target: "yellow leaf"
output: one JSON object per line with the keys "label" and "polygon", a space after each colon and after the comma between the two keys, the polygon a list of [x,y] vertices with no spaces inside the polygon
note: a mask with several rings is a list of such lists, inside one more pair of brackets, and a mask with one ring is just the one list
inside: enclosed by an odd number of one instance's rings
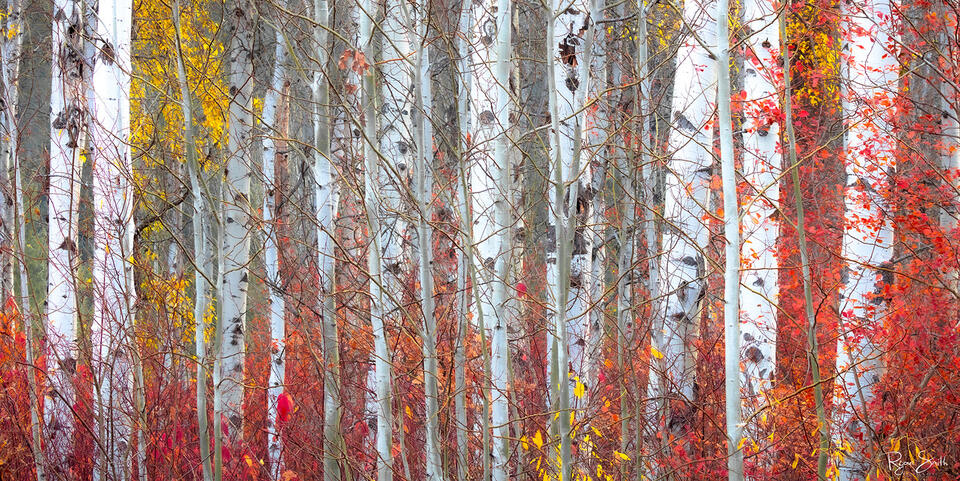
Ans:
{"label": "yellow leaf", "polygon": [[521,437],[521,441],[522,447],[525,451],[529,449],[529,445],[527,439],[527,438],[525,435]]}
{"label": "yellow leaf", "polygon": [[628,461],[631,459],[625,454],[615,450],[614,453],[616,455],[621,459],[627,461]]}
{"label": "yellow leaf", "polygon": [[747,438],[746,437],[742,437],[738,443],[737,448],[738,451],[742,450],[747,440]]}
{"label": "yellow leaf", "polygon": [[577,399],[579,399],[583,397],[585,393],[585,384],[581,383],[578,377],[575,380],[575,385],[574,394]]}
{"label": "yellow leaf", "polygon": [[413,418],[412,412],[409,406],[405,406],[405,412],[408,417]]}
{"label": "yellow leaf", "polygon": [[540,431],[538,430],[534,436],[532,440],[534,444],[539,449],[541,449],[543,445],[543,441],[542,436]]}
{"label": "yellow leaf", "polygon": [[651,346],[650,348],[652,356],[656,358],[657,359],[661,359],[665,356],[659,351],[655,347]]}
{"label": "yellow leaf", "polygon": [[795,457],[793,463],[792,461],[791,467],[792,469],[796,469],[799,462],[800,458],[799,454],[795,453]]}

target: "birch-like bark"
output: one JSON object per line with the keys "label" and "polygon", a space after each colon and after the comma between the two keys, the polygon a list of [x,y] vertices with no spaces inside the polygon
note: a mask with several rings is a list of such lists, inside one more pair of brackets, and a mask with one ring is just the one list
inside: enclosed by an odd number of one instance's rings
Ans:
{"label": "birch-like bark", "polygon": [[[208,439],[208,427],[206,389],[207,383],[205,331],[206,293],[209,287],[210,272],[204,272],[208,257],[203,210],[203,194],[201,190],[201,171],[198,163],[192,113],[192,100],[184,66],[185,60],[182,45],[179,0],[174,0],[172,5],[175,33],[177,71],[181,97],[181,108],[184,120],[183,134],[184,138],[183,146],[191,192],[192,211],[194,284],[193,315],[195,326],[195,346],[197,362],[196,384],[198,428],[199,439]],[[209,442],[199,443],[201,469],[204,481],[213,481],[211,464]]]}
{"label": "birch-like bark", "polygon": [[424,424],[425,436],[426,480],[439,481],[445,478],[441,460],[441,451],[439,431],[439,411],[438,384],[439,380],[437,350],[433,271],[433,239],[431,222],[433,207],[433,102],[429,40],[429,15],[428,4],[422,4],[419,13],[419,35],[421,43],[417,57],[417,75],[414,84],[418,86],[418,100],[420,113],[417,142],[418,150],[416,169],[415,195],[420,213],[418,221],[418,233],[420,256],[419,276],[421,305],[423,318],[423,356],[425,409]]}
{"label": "birch-like bark", "polygon": [[839,446],[852,448],[838,465],[842,480],[859,479],[865,475],[870,457],[868,451],[873,429],[869,424],[877,419],[867,411],[874,398],[874,385],[879,381],[883,371],[880,348],[874,340],[877,329],[883,321],[886,305],[885,287],[892,282],[891,262],[894,234],[887,198],[890,172],[895,168],[895,140],[889,134],[894,107],[899,67],[895,53],[889,50],[894,26],[891,21],[892,2],[888,0],[868,0],[849,4],[844,18],[849,26],[848,53],[846,57],[847,95],[843,103],[849,125],[844,147],[846,160],[845,209],[843,256],[847,263],[844,270],[840,307],[840,335],[838,339],[836,396],[838,416],[834,440]]}
{"label": "birch-like bark", "polygon": [[[942,82],[942,133],[944,140],[941,156],[941,167],[949,172],[947,178],[951,180],[952,193],[960,191],[960,137],[960,92]],[[955,193],[940,213],[940,224],[945,234],[949,235],[958,225],[958,199]],[[960,289],[960,270],[952,270],[947,277],[948,286],[956,292]]]}
{"label": "birch-like bark", "polygon": [[469,328],[468,313],[470,294],[467,290],[467,280],[471,278],[473,253],[472,217],[469,212],[472,199],[470,191],[470,146],[468,139],[470,134],[471,70],[470,40],[473,27],[473,11],[470,0],[461,0],[457,43],[458,53],[458,90],[457,107],[459,132],[458,149],[460,154],[459,189],[459,209],[462,252],[458,259],[457,274],[457,298],[458,328],[457,341],[454,349],[455,383],[454,409],[455,413],[457,476],[458,481],[466,481],[469,472],[468,433],[466,402],[466,342]]}
{"label": "birch-like bark", "polygon": [[739,442],[742,437],[740,383],[740,335],[739,312],[740,278],[740,229],[737,187],[738,180],[735,165],[732,125],[730,84],[729,0],[718,0],[716,17],[717,33],[716,63],[718,75],[718,114],[720,141],[722,187],[723,191],[725,250],[724,305],[725,389],[725,401],[728,479],[732,481],[742,481],[744,477],[744,460],[742,447]]}
{"label": "birch-like bark", "polygon": [[511,181],[508,131],[510,123],[510,101],[509,78],[511,67],[511,41],[512,29],[510,0],[498,0],[496,12],[495,68],[494,77],[496,91],[495,118],[496,132],[493,163],[487,165],[488,175],[492,175],[495,188],[494,211],[494,224],[496,231],[494,245],[497,250],[493,265],[493,282],[491,340],[491,362],[492,450],[493,456],[491,473],[493,481],[507,481],[509,474],[510,431],[509,420],[509,349],[507,335],[511,310],[507,283],[510,270],[510,185]]}
{"label": "birch-like bark", "polygon": [[92,83],[94,87],[92,135],[94,171],[93,180],[95,253],[93,262],[94,316],[91,328],[94,379],[98,387],[95,406],[98,440],[104,451],[95,455],[94,480],[126,480],[132,475],[132,442],[134,426],[134,377],[139,354],[134,333],[134,306],[136,294],[133,273],[133,216],[134,204],[132,163],[130,141],[130,87],[132,2],[128,0],[103,0],[99,4],[96,39],[101,49],[94,65]]}
{"label": "birch-like bark", "polygon": [[[472,37],[473,51],[473,63],[470,90],[470,142],[469,159],[471,212],[469,218],[472,241],[472,264],[470,271],[475,299],[471,309],[472,316],[478,327],[484,347],[491,333],[487,327],[497,324],[494,297],[494,283],[496,260],[501,252],[496,223],[495,202],[499,194],[492,146],[501,127],[497,122],[498,97],[501,91],[496,84],[495,71],[496,53],[494,46],[498,36],[498,25],[493,0],[486,0],[473,3],[474,28]],[[482,453],[483,479],[489,479],[493,470],[493,449],[490,431],[489,403],[493,395],[492,376],[485,377],[490,384],[485,386],[480,418],[482,426]],[[484,354],[484,373],[490,373],[490,356]]]}
{"label": "birch-like bark", "polygon": [[378,214],[379,202],[378,190],[382,187],[377,183],[378,163],[380,159],[376,144],[377,140],[378,112],[376,101],[377,94],[374,69],[366,63],[374,60],[373,25],[377,10],[373,0],[362,0],[358,14],[359,46],[362,50],[363,63],[353,67],[360,70],[363,79],[361,99],[365,140],[364,147],[364,203],[370,235],[370,245],[368,249],[368,269],[370,296],[370,317],[374,341],[374,363],[373,382],[367,381],[373,387],[377,425],[376,438],[377,464],[377,476],[379,481],[391,481],[393,476],[391,391],[392,375],[385,327],[387,295],[383,292],[383,263],[380,218]]}
{"label": "birch-like bark", "polygon": [[[19,82],[24,26],[22,4],[20,0],[7,1],[3,22],[4,34],[0,42],[0,79],[2,98],[2,161],[3,175],[10,183],[0,185],[4,195],[3,214],[4,230],[8,234],[10,266],[3,264],[4,276],[10,276],[9,296],[17,295],[16,301],[21,320],[20,326],[25,338],[25,360],[27,366],[34,366],[35,358],[34,325],[32,313],[37,311],[30,304],[30,285],[25,253],[26,241],[26,218],[21,170],[21,163],[18,118],[20,111]],[[42,449],[41,416],[34,373],[26,370],[30,416],[31,454],[34,460],[36,481],[47,480],[47,463]],[[12,287],[14,263],[19,275],[19,293]],[[8,168],[12,169],[7,179]]]}
{"label": "birch-like bark", "polygon": [[779,70],[777,54],[781,46],[775,18],[778,13],[773,4],[765,0],[749,0],[744,5],[744,21],[753,31],[747,41],[747,51],[743,76],[743,86],[746,93],[743,132],[743,175],[749,189],[743,196],[744,209],[742,222],[743,244],[740,253],[742,263],[740,302],[742,310],[741,333],[741,347],[744,365],[741,386],[748,409],[754,410],[763,402],[762,393],[771,387],[776,364],[777,307],[779,294],[778,277],[777,241],[780,228],[777,212],[780,196],[779,181],[782,170],[782,156],[780,144],[780,124],[775,113],[779,108],[775,82]]}
{"label": "birch-like bark", "polygon": [[278,199],[282,195],[277,181],[276,166],[278,135],[283,135],[278,116],[282,99],[287,47],[284,36],[278,27],[275,31],[275,62],[271,79],[263,104],[262,175],[264,186],[262,234],[264,242],[264,253],[268,296],[271,343],[270,370],[267,391],[267,418],[268,466],[270,479],[279,480],[283,469],[283,449],[280,420],[278,416],[278,400],[285,387],[285,305],[283,293],[285,284],[281,278],[278,251],[279,239]]}
{"label": "birch-like bark", "polygon": [[651,344],[652,361],[648,396],[656,401],[661,414],[653,429],[658,429],[664,424],[674,430],[683,428],[688,419],[681,414],[670,414],[667,399],[676,394],[689,406],[693,400],[696,353],[693,341],[698,338],[702,300],[706,293],[705,252],[710,238],[705,218],[709,199],[713,160],[712,149],[713,140],[711,123],[716,101],[716,62],[711,53],[717,44],[716,24],[711,20],[717,4],[712,0],[694,0],[684,3],[682,37],[679,41],[668,146],[669,158],[664,190],[664,228],[661,254],[657,257],[659,278],[658,293],[661,297],[656,306]]}
{"label": "birch-like bark", "polygon": [[7,1],[4,19],[2,23],[5,34],[0,41],[0,70],[0,91],[4,104],[11,106],[0,110],[3,131],[0,135],[0,252],[0,299],[4,302],[14,297],[14,249],[15,243],[14,193],[10,174],[13,157],[17,154],[12,150],[17,143],[14,137],[16,119],[7,119],[9,115],[15,114],[18,101],[19,67],[23,39],[22,10],[22,0]]}
{"label": "birch-like bark", "polygon": [[[577,230],[579,197],[588,191],[581,178],[590,176],[589,164],[581,173],[580,158],[583,130],[583,106],[589,78],[590,53],[583,45],[584,32],[592,33],[592,25],[583,5],[578,3],[572,7],[559,0],[553,0],[547,38],[551,128],[550,143],[551,158],[550,171],[553,187],[550,191],[550,211],[548,233],[552,230],[554,242],[548,244],[546,255],[548,289],[550,293],[550,316],[554,338],[547,341],[552,349],[550,375],[552,398],[559,413],[557,433],[561,442],[559,458],[563,479],[571,479],[572,468],[571,445],[572,422],[570,408],[572,403],[570,383],[579,384],[578,375],[570,377],[569,366],[578,374],[583,366],[584,327],[587,322],[584,318],[588,289],[584,279],[589,269],[589,238]],[[583,203],[585,211],[589,210],[589,201]]]}
{"label": "birch-like bark", "polygon": [[[215,411],[215,437],[224,432],[219,425],[224,418],[228,423],[226,433],[229,444],[236,447],[242,436],[242,410],[245,344],[245,320],[247,312],[248,268],[250,257],[250,206],[249,202],[251,163],[250,154],[252,123],[252,55],[254,31],[254,7],[248,0],[237,0],[232,6],[232,39],[229,55],[230,72],[229,137],[225,179],[221,195],[224,224],[220,226],[223,242],[220,246],[223,261],[221,297],[217,299],[223,316],[217,319],[219,351],[214,361],[220,365],[214,367]],[[216,466],[220,465],[221,449],[214,452]]]}
{"label": "birch-like bark", "polygon": [[326,28],[330,23],[330,7],[327,0],[315,0],[314,7],[318,25],[314,31],[320,69],[313,74],[313,95],[315,103],[314,122],[316,149],[314,160],[316,219],[318,246],[318,263],[320,279],[320,300],[324,362],[324,481],[339,481],[341,477],[340,459],[342,452],[340,384],[340,370],[339,347],[335,292],[335,221],[339,199],[339,193],[331,152],[329,92],[329,82],[325,73],[331,67],[329,50],[331,46]]}
{"label": "birch-like bark", "polygon": [[605,28],[596,28],[595,22],[605,18],[606,0],[591,0],[589,14],[592,21],[587,33],[584,51],[590,53],[583,61],[589,81],[585,89],[591,100],[596,106],[592,111],[592,127],[585,133],[591,177],[588,199],[590,210],[583,226],[584,236],[590,238],[584,248],[590,266],[588,278],[589,289],[585,337],[585,351],[578,375],[586,387],[584,395],[577,399],[577,408],[581,409],[589,404],[589,392],[597,386],[597,378],[603,361],[604,319],[605,304],[606,242],[607,224],[605,218],[606,205],[605,186],[613,143],[611,115],[611,95],[608,91],[608,41]]}
{"label": "birch-like bark", "polygon": [[[562,321],[564,334],[557,330],[553,341],[548,343],[550,350],[557,343],[557,354],[550,353],[547,359],[557,358],[559,370],[550,374],[551,382],[567,393],[566,403],[571,404],[569,384],[578,382],[584,366],[584,349],[588,325],[587,306],[589,295],[590,254],[592,237],[586,234],[581,226],[589,219],[589,185],[592,180],[589,162],[581,167],[580,156],[582,148],[584,116],[583,110],[589,78],[591,52],[585,48],[584,35],[589,36],[592,27],[586,2],[578,1],[571,5],[559,0],[553,0],[551,9],[553,21],[547,26],[552,33],[547,37],[549,57],[548,75],[552,74],[551,95],[555,96],[551,104],[551,118],[556,118],[550,146],[554,161],[551,166],[551,179],[558,184],[551,192],[551,214],[548,227],[556,236],[556,246],[548,247],[546,254],[548,291],[552,294],[550,315],[558,327]],[[564,255],[561,243],[570,244]],[[568,367],[572,367],[574,375],[569,376]],[[578,216],[579,205],[583,207],[582,215]]]}
{"label": "birch-like bark", "polygon": [[68,457],[71,453],[74,428],[73,406],[75,395],[73,379],[77,363],[76,340],[78,319],[75,270],[78,257],[78,213],[80,193],[81,150],[85,141],[87,117],[84,72],[93,65],[85,65],[83,13],[81,2],[73,0],[59,0],[54,3],[52,35],[53,54],[51,64],[51,125],[48,215],[48,279],[46,308],[47,326],[47,346],[50,386],[45,394],[44,427],[45,449],[52,476],[69,476]]}

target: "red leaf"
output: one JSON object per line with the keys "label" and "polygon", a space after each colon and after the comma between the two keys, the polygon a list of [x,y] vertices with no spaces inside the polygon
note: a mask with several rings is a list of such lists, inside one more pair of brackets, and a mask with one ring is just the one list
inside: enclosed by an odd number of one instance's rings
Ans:
{"label": "red leaf", "polygon": [[278,423],[285,423],[289,421],[293,411],[294,403],[292,396],[288,393],[284,392],[279,395],[277,401],[277,419]]}

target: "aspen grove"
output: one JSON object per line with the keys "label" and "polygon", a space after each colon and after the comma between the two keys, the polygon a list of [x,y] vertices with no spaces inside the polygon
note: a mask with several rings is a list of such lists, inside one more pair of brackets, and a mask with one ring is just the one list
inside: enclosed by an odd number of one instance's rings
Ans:
{"label": "aspen grove", "polygon": [[4,0],[0,22],[0,480],[37,481],[355,481],[960,480],[960,2],[938,0]]}

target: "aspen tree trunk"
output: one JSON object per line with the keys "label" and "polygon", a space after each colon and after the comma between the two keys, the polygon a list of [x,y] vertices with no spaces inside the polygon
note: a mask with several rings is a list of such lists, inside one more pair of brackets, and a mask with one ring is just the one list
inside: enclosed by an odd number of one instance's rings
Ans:
{"label": "aspen tree trunk", "polygon": [[588,162],[592,176],[589,189],[590,214],[585,220],[584,235],[589,237],[585,254],[590,264],[589,281],[588,312],[586,322],[584,359],[579,374],[582,383],[586,385],[587,393],[577,400],[577,409],[590,405],[588,392],[596,387],[598,374],[603,361],[604,319],[605,304],[606,244],[607,223],[605,219],[606,199],[604,195],[608,166],[614,141],[611,129],[611,95],[607,93],[608,83],[608,43],[606,31],[603,25],[597,26],[595,22],[605,18],[606,0],[591,0],[589,4],[591,24],[586,34],[586,44],[584,50],[590,54],[584,61],[585,73],[584,77],[590,80],[585,90],[596,107],[587,109],[593,110],[592,128],[587,131]]}
{"label": "aspen tree trunk", "polygon": [[264,240],[264,252],[266,271],[266,282],[269,293],[269,318],[271,337],[270,371],[267,392],[267,419],[268,463],[270,479],[279,480],[283,469],[283,447],[280,434],[280,420],[278,416],[278,400],[285,388],[285,306],[283,292],[285,285],[280,276],[278,253],[279,236],[278,232],[279,226],[277,200],[281,195],[276,177],[276,165],[278,136],[286,134],[280,129],[279,104],[283,102],[281,89],[285,80],[286,42],[278,24],[275,34],[275,62],[271,79],[263,105],[262,175],[264,184],[262,235]]}
{"label": "aspen tree trunk", "polygon": [[[651,346],[654,364],[651,368],[648,396],[657,400],[660,417],[651,428],[658,430],[663,424],[676,433],[684,429],[691,419],[687,415],[694,397],[694,381],[696,353],[693,341],[698,339],[702,301],[706,293],[705,252],[710,238],[705,218],[709,198],[713,159],[711,122],[716,100],[716,63],[711,51],[717,44],[716,26],[711,18],[717,4],[712,0],[691,0],[683,5],[683,19],[686,27],[679,43],[668,145],[669,158],[665,186],[662,254],[657,257],[659,278],[658,293],[661,297],[656,307]],[[671,413],[668,399],[678,394],[683,403],[673,403],[683,411]]]}
{"label": "aspen tree trunk", "polygon": [[[559,0],[554,0],[552,6],[552,35],[548,36],[548,59],[553,61],[552,67],[548,65],[548,74],[552,73],[551,94],[556,96],[551,108],[551,117],[558,118],[552,136],[551,148],[555,162],[551,167],[551,177],[555,182],[565,184],[552,191],[551,205],[553,230],[556,234],[557,249],[552,246],[547,249],[547,284],[552,296],[551,316],[557,316],[554,323],[559,326],[559,318],[563,318],[565,335],[556,338],[558,371],[550,373],[551,382],[561,386],[560,391],[569,392],[568,383],[577,383],[584,365],[584,349],[588,323],[587,304],[589,293],[590,254],[592,237],[586,234],[582,226],[589,219],[591,170],[590,165],[580,166],[583,135],[584,106],[589,78],[591,52],[584,48],[584,36],[590,36],[592,31],[586,3],[579,1],[571,5]],[[568,259],[563,262],[560,245],[563,241],[569,244]],[[580,204],[583,208],[582,215],[577,216]],[[566,404],[574,402],[568,397]],[[574,375],[569,377],[571,367]]]}
{"label": "aspen tree trunk", "polygon": [[494,114],[496,127],[493,162],[487,165],[488,175],[493,175],[494,215],[493,223],[496,229],[494,244],[496,251],[493,260],[493,277],[491,341],[491,360],[492,454],[492,481],[506,481],[509,477],[510,428],[509,423],[509,348],[507,334],[511,310],[507,284],[510,270],[510,186],[511,181],[508,131],[510,123],[510,102],[509,77],[511,69],[511,41],[512,29],[510,0],[499,0],[496,11],[495,64],[494,79],[497,92]]}
{"label": "aspen tree trunk", "polygon": [[[17,308],[21,316],[21,328],[25,338],[25,359],[28,366],[34,366],[34,325],[31,314],[36,306],[30,306],[29,278],[25,254],[26,238],[26,218],[21,171],[21,162],[18,119],[20,112],[19,88],[24,26],[22,4],[19,0],[7,1],[3,23],[4,35],[0,42],[0,80],[2,100],[2,151],[0,157],[2,171],[0,181],[10,181],[0,186],[3,191],[3,225],[10,251],[8,265],[3,264],[4,276],[9,276],[10,285],[6,295],[15,296],[13,269],[16,262],[19,278],[19,295],[16,299]],[[41,416],[34,373],[28,370],[26,375],[29,392],[31,449],[37,481],[45,481],[47,477],[47,461],[41,448]]]}
{"label": "aspen tree trunk", "polygon": [[404,261],[403,236],[409,227],[403,217],[404,205],[403,198],[409,187],[409,181],[417,152],[412,113],[414,106],[414,62],[408,60],[417,32],[412,26],[415,21],[407,12],[407,8],[401,0],[389,0],[386,5],[386,11],[381,24],[384,36],[381,48],[382,62],[380,67],[381,79],[379,88],[382,101],[380,122],[378,130],[379,151],[382,155],[383,168],[377,168],[375,180],[379,199],[378,215],[381,220],[379,235],[380,240],[384,301],[384,315],[389,319],[399,317],[403,274],[409,268]]}
{"label": "aspen tree trunk", "polygon": [[[245,345],[245,321],[247,308],[248,268],[250,257],[250,207],[249,202],[251,166],[250,149],[252,123],[252,55],[255,19],[253,4],[245,0],[237,0],[230,9],[233,13],[232,38],[229,55],[230,76],[229,81],[230,102],[229,107],[229,141],[223,188],[221,195],[224,224],[220,226],[223,242],[220,246],[223,263],[222,297],[217,300],[223,316],[217,319],[219,352],[215,360],[220,366],[214,368],[215,410],[214,435],[220,437],[220,423],[225,419],[228,423],[226,434],[231,447],[235,448],[242,437],[242,411]],[[214,451],[215,464],[219,466],[221,451]]]}
{"label": "aspen tree trunk", "polygon": [[460,154],[459,189],[459,209],[462,252],[458,260],[457,293],[458,332],[454,355],[456,390],[454,400],[456,438],[457,446],[457,481],[466,481],[469,472],[468,433],[466,402],[466,344],[470,325],[468,321],[468,308],[471,295],[467,288],[467,280],[471,278],[473,257],[473,225],[470,209],[472,198],[470,191],[470,144],[468,140],[470,135],[471,69],[470,40],[473,29],[473,11],[469,0],[461,0],[457,43],[458,53],[458,90],[457,107],[459,132],[458,149]]}
{"label": "aspen tree trunk", "polygon": [[433,206],[433,100],[428,37],[429,29],[429,15],[428,4],[423,4],[419,13],[420,46],[417,58],[418,69],[415,83],[419,88],[418,95],[420,115],[415,193],[419,211],[418,234],[420,253],[420,292],[423,321],[423,358],[425,401],[425,436],[426,480],[439,481],[445,478],[442,466],[439,430],[439,411],[438,384],[439,380],[436,338],[437,330],[435,315],[433,272],[433,240],[431,222]]}
{"label": "aspen tree trunk", "polygon": [[0,43],[0,92],[4,103],[10,108],[0,110],[3,130],[0,139],[0,248],[0,296],[4,302],[14,297],[14,251],[16,230],[13,205],[14,199],[12,180],[10,174],[13,157],[17,154],[12,149],[18,144],[14,138],[16,119],[7,117],[16,114],[16,106],[18,102],[19,66],[23,39],[22,10],[22,0],[7,1],[3,28],[6,33]]}
{"label": "aspen tree trunk", "polygon": [[373,26],[377,10],[372,0],[364,0],[360,3],[359,20],[359,46],[362,50],[363,64],[353,67],[360,70],[363,79],[361,99],[365,140],[364,147],[364,202],[370,235],[370,243],[368,255],[368,273],[370,280],[370,317],[374,341],[374,379],[373,386],[377,423],[376,441],[378,481],[391,481],[393,476],[391,391],[392,380],[390,355],[388,349],[385,325],[386,315],[385,306],[387,297],[383,291],[383,263],[380,219],[378,213],[379,202],[377,178],[379,155],[376,146],[378,120],[377,95],[374,69],[368,63],[374,60]]}
{"label": "aspen tree trunk", "polygon": [[133,176],[130,142],[130,86],[132,2],[128,0],[105,0],[100,2],[96,33],[101,52],[94,66],[92,83],[94,87],[92,136],[94,180],[93,185],[95,224],[94,230],[95,254],[93,265],[94,295],[94,316],[91,331],[93,349],[94,377],[98,390],[95,411],[100,444],[106,451],[97,453],[94,469],[94,480],[127,480],[132,474],[131,446],[134,426],[134,378],[139,355],[134,332],[134,306],[136,295],[133,274]]}
{"label": "aspen tree trunk", "polygon": [[313,84],[313,95],[315,103],[314,122],[316,149],[314,160],[316,219],[318,246],[318,263],[320,278],[320,300],[324,362],[324,481],[339,481],[341,477],[340,457],[342,453],[340,382],[339,340],[336,314],[335,285],[335,221],[339,199],[339,191],[331,154],[329,91],[327,71],[331,67],[329,50],[331,46],[326,28],[330,23],[330,7],[327,0],[316,0],[314,6],[318,27],[313,31],[318,50],[320,70],[314,73]]}
{"label": "aspen tree trunk", "polygon": [[743,176],[749,187],[743,198],[744,210],[742,223],[743,245],[740,251],[742,266],[740,301],[743,319],[741,323],[741,348],[745,363],[740,385],[745,396],[745,403],[751,411],[761,405],[763,392],[770,388],[775,373],[776,357],[777,307],[779,293],[778,278],[777,240],[780,228],[777,211],[779,205],[782,158],[780,142],[780,125],[774,113],[779,109],[775,82],[779,71],[777,53],[780,49],[780,41],[775,20],[777,12],[773,4],[765,0],[749,0],[744,5],[744,20],[753,33],[748,39],[748,47],[743,76],[743,85],[746,93],[743,132]]}
{"label": "aspen tree trunk", "polygon": [[[642,192],[644,203],[642,223],[645,246],[644,253],[647,260],[647,288],[650,297],[651,311],[656,313],[660,301],[659,288],[659,248],[657,230],[657,216],[654,193],[657,176],[652,154],[657,143],[655,133],[651,131],[654,114],[652,103],[652,74],[649,68],[649,4],[643,0],[638,0],[637,63],[638,90],[637,97],[640,173],[643,187],[630,189],[628,183],[623,186],[629,196],[632,189],[635,198]],[[636,447],[641,448],[643,431],[641,422],[645,422],[655,430],[657,403],[651,402],[648,407],[638,404],[632,412],[625,407],[626,401],[621,401],[621,445],[625,450],[628,444],[627,435],[629,430],[628,419],[634,413]],[[633,309],[620,316],[618,323],[620,332],[619,346],[632,345],[635,315]],[[618,302],[622,296],[624,304],[631,305],[634,290],[629,281],[639,277],[635,272],[624,272],[625,259],[621,258],[620,269],[623,280],[618,295]],[[654,363],[650,362],[648,392],[653,384],[655,374]],[[622,369],[631,357],[621,353],[620,360]],[[636,463],[639,472],[643,458],[637,456]],[[652,332],[651,343],[658,339],[659,333]],[[634,242],[640,237],[637,233],[628,240]],[[638,399],[642,389],[636,389],[634,397]],[[625,396],[629,389],[625,387],[620,390]],[[629,254],[633,255],[635,248],[631,248]],[[628,165],[620,170],[631,169]],[[625,216],[624,223],[630,218]],[[645,414],[641,420],[640,413]],[[627,223],[627,233],[630,227]],[[618,304],[618,314],[621,308]]]}
{"label": "aspen tree trunk", "polygon": [[[184,66],[185,60],[182,46],[179,0],[174,0],[172,7],[173,22],[175,30],[177,71],[181,98],[181,105],[184,121],[184,141],[183,146],[191,192],[193,235],[194,303],[193,316],[195,324],[195,346],[197,361],[196,387],[198,427],[199,439],[208,440],[208,427],[206,389],[207,383],[205,329],[206,295],[210,280],[210,271],[204,272],[208,257],[203,210],[203,194],[201,190],[201,170],[198,163],[192,113],[192,100]],[[201,469],[204,481],[212,481],[212,476],[209,442],[199,442]]]}
{"label": "aspen tree trunk", "polygon": [[[469,158],[471,211],[469,219],[472,239],[472,287],[475,298],[471,310],[472,315],[479,328],[484,352],[487,338],[493,334],[488,330],[498,322],[494,293],[496,260],[502,251],[497,232],[495,204],[499,194],[497,182],[497,168],[492,147],[501,128],[497,121],[498,97],[501,91],[496,84],[495,70],[496,52],[494,45],[498,38],[498,21],[493,0],[486,0],[473,3],[475,30],[472,37],[473,51],[473,63],[470,93],[470,154]],[[494,394],[492,374],[484,390],[481,410],[482,438],[482,478],[486,480],[493,475],[493,448],[490,433],[489,405]],[[483,361],[484,373],[491,373],[490,356],[485,353]]]}
{"label": "aspen tree trunk", "polygon": [[[942,167],[950,172],[954,189],[958,188],[957,176],[960,172],[960,96],[955,88],[951,88],[944,85],[942,94],[943,126],[942,134],[946,145],[941,156]],[[958,226],[957,199],[955,195],[947,204],[953,208],[943,208],[941,212],[940,224],[946,235]],[[949,287],[955,290],[960,289],[960,277],[956,270],[948,277]]]}
{"label": "aspen tree trunk", "polygon": [[850,32],[847,63],[847,96],[843,106],[849,120],[849,129],[845,139],[846,169],[843,257],[848,261],[844,271],[840,307],[840,336],[838,340],[836,397],[838,416],[835,442],[843,447],[852,447],[839,466],[841,480],[859,479],[865,476],[871,455],[872,423],[878,419],[867,411],[874,397],[874,384],[879,381],[883,371],[880,347],[872,340],[884,318],[886,303],[884,289],[892,280],[891,263],[894,235],[886,197],[889,186],[888,174],[895,168],[895,141],[889,134],[899,69],[896,55],[888,50],[894,26],[891,21],[891,2],[887,0],[869,0],[849,5],[845,16]]}
{"label": "aspen tree trunk", "polygon": [[50,387],[45,394],[44,427],[46,458],[53,476],[69,476],[68,457],[72,450],[74,423],[72,408],[75,396],[73,381],[76,365],[77,306],[75,273],[78,251],[78,210],[80,195],[81,150],[84,143],[87,119],[84,84],[85,63],[83,33],[83,11],[80,1],[58,0],[54,5],[52,36],[53,53],[51,64],[51,128],[48,215],[48,280],[46,310],[47,322],[47,345],[45,349],[49,357]]}
{"label": "aspen tree trunk", "polygon": [[[547,29],[548,72],[550,91],[550,112],[552,132],[550,138],[551,161],[550,174],[553,184],[550,194],[550,213],[548,232],[553,231],[555,242],[548,244],[546,256],[548,289],[551,296],[550,314],[555,336],[550,345],[552,397],[559,413],[557,433],[561,442],[559,457],[563,479],[571,479],[572,468],[571,445],[572,420],[570,383],[574,382],[579,387],[579,376],[569,376],[571,366],[577,374],[583,364],[583,341],[586,292],[585,273],[589,271],[589,252],[588,239],[577,227],[580,196],[589,191],[582,184],[581,175],[589,178],[591,169],[579,167],[583,127],[582,111],[589,78],[590,52],[583,48],[583,34],[592,35],[592,25],[581,3],[570,7],[565,3],[553,0]],[[589,201],[583,203],[584,211],[589,210]]]}
{"label": "aspen tree trunk", "polygon": [[[632,412],[628,406],[632,382],[627,379],[628,343],[632,338],[631,333],[634,321],[633,290],[637,275],[633,266],[637,260],[637,202],[640,192],[637,185],[637,166],[632,160],[632,145],[626,145],[626,129],[615,134],[612,140],[620,144],[614,148],[613,174],[620,197],[620,225],[616,227],[619,246],[617,261],[616,300],[616,339],[617,359],[623,373],[620,380],[620,423],[621,433],[619,452],[628,452],[629,429]],[[631,135],[640,135],[639,147],[642,153],[647,146],[643,139],[647,124],[645,96],[649,90],[645,82],[646,50],[646,11],[641,1],[637,6],[638,21],[637,40],[637,75],[639,83],[637,94],[636,129]],[[627,464],[622,464],[620,474],[625,476]],[[625,6],[615,11],[616,16],[629,7]],[[623,118],[622,114],[611,114],[611,119]],[[619,82],[620,75],[613,75],[614,81]]]}
{"label": "aspen tree trunk", "polygon": [[730,84],[729,0],[718,0],[716,17],[717,29],[718,112],[724,213],[725,257],[724,298],[725,390],[728,480],[740,481],[744,479],[743,453],[740,441],[742,434],[741,420],[740,373],[740,335],[739,312],[740,278],[740,229],[736,171],[735,166],[732,125]]}

